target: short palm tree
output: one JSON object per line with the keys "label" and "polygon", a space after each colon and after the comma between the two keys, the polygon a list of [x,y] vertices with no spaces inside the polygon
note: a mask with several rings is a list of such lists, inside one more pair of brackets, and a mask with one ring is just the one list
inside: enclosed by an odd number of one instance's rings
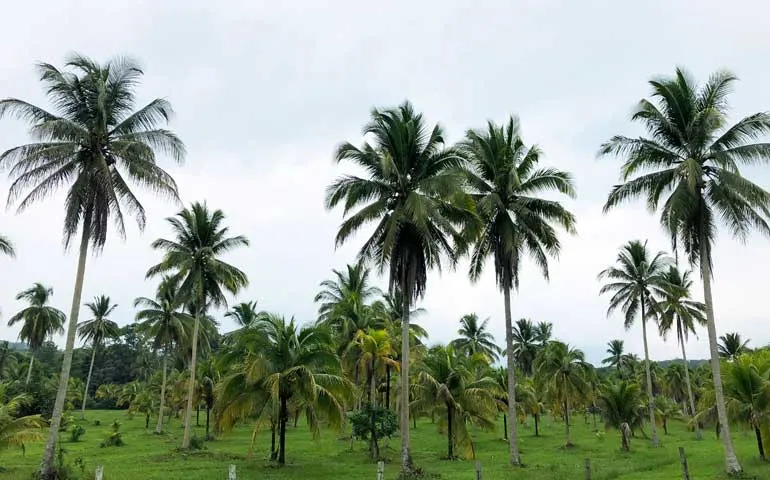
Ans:
{"label": "short palm tree", "polygon": [[[693,394],[689,371],[689,364],[687,360],[685,345],[690,333],[694,334],[696,325],[701,326],[706,326],[705,305],[691,299],[692,280],[690,278],[690,271],[681,271],[675,266],[671,266],[664,277],[664,282],[662,291],[663,295],[656,307],[659,312],[658,317],[660,335],[665,338],[673,329],[676,333],[676,338],[681,348],[683,367],[691,415],[695,416],[695,400]],[[702,435],[696,421],[696,436],[700,439]]]}
{"label": "short palm tree", "polygon": [[538,339],[538,334],[536,326],[528,318],[523,318],[516,321],[513,327],[512,335],[514,343],[514,358],[515,362],[521,369],[526,376],[533,376],[533,371],[535,359],[540,347]]}
{"label": "short palm tree", "polygon": [[85,343],[91,343],[92,349],[92,354],[87,378],[83,394],[83,400],[81,406],[81,418],[85,418],[85,412],[88,393],[97,348],[106,340],[115,340],[120,334],[120,330],[117,324],[107,317],[117,308],[117,304],[111,304],[109,297],[102,295],[94,298],[93,302],[86,303],[85,305],[91,312],[92,318],[83,322],[78,325],[78,331],[80,339]]}
{"label": "short palm tree", "polygon": [[161,195],[178,200],[177,186],[171,176],[156,164],[156,153],[167,154],[180,163],[184,158],[185,148],[181,140],[168,130],[156,127],[169,120],[173,112],[170,103],[163,99],[156,99],[136,110],[135,89],[143,73],[136,63],[126,58],[116,58],[102,65],[86,57],[76,54],[67,59],[65,71],[46,63],[38,64],[41,79],[55,113],[15,98],[0,100],[0,116],[13,115],[30,123],[34,143],[18,146],[0,154],[0,168],[9,169],[12,180],[8,199],[10,204],[20,200],[18,211],[22,211],[66,185],[70,187],[65,199],[64,242],[67,248],[81,230],[77,272],[58,390],[41,468],[44,478],[53,476],[55,447],[66,395],[77,328],[89,242],[98,253],[105,244],[110,220],[121,236],[125,235],[124,210],[134,215],[140,230],[146,225],[145,211],[129,185],[131,181]]}
{"label": "short palm tree", "polygon": [[232,309],[225,314],[225,318],[232,318],[239,327],[245,327],[256,321],[258,316],[257,303],[256,301],[251,301],[247,302],[242,302],[233,306]]}
{"label": "short palm tree", "polygon": [[527,256],[532,258],[544,277],[548,279],[548,258],[557,256],[561,247],[556,227],[560,227],[569,233],[575,233],[575,216],[558,202],[541,198],[543,194],[555,192],[574,197],[575,193],[572,177],[569,173],[552,168],[538,168],[541,152],[537,146],[527,147],[520,136],[518,120],[512,117],[502,126],[488,122],[486,130],[469,131],[460,146],[466,160],[465,180],[482,223],[472,251],[470,273],[472,281],[478,280],[489,257],[493,257],[497,285],[502,290],[504,298],[509,409],[509,449],[511,465],[520,465],[516,419],[514,344],[511,310],[511,291],[519,287],[521,259]]}
{"label": "short palm tree", "polygon": [[734,237],[744,239],[753,229],[770,235],[767,219],[770,215],[770,193],[740,174],[739,167],[770,161],[770,143],[755,143],[770,131],[770,113],[757,113],[744,118],[732,125],[727,124],[728,96],[736,77],[728,72],[715,72],[701,88],[683,69],[677,69],[674,76],[651,80],[653,101],[642,99],[631,119],[644,123],[648,137],[633,138],[617,135],[601,146],[600,154],[621,156],[625,162],[621,169],[622,183],[613,188],[605,205],[605,211],[633,198],[643,198],[652,211],[660,208],[661,222],[670,235],[674,248],[681,247],[692,265],[699,265],[703,282],[708,334],[718,416],[724,432],[722,436],[727,473],[738,473],[742,469],[734,452],[723,395],[711,285],[712,277],[712,253],[720,219]]}
{"label": "short palm tree", "polygon": [[[429,129],[421,115],[407,102],[398,107],[386,110],[372,109],[370,122],[364,127],[364,133],[371,136],[373,143],[365,143],[360,149],[349,143],[341,144],[336,153],[336,162],[350,161],[364,170],[365,176],[344,175],[333,182],[327,189],[326,206],[330,209],[342,204],[346,218],[340,226],[336,238],[336,244],[340,246],[364,225],[374,223],[375,229],[359,251],[359,260],[375,264],[381,271],[388,270],[389,291],[403,291],[401,354],[401,392],[408,392],[410,377],[410,343],[409,314],[412,304],[425,293],[428,271],[442,268],[442,257],[448,257],[453,264],[458,254],[452,243],[462,247],[464,241],[461,232],[472,216],[458,192],[458,178],[456,171],[461,159],[455,150],[446,148],[442,129],[438,126]],[[409,429],[409,395],[400,395],[401,470],[408,474],[412,466]]]}
{"label": "short palm tree", "polygon": [[153,248],[165,252],[162,261],[148,270],[147,277],[170,273],[176,277],[180,294],[187,303],[195,306],[193,331],[190,337],[191,354],[190,358],[186,415],[182,448],[189,448],[191,436],[191,418],[193,406],[198,340],[201,319],[206,316],[206,308],[210,306],[226,306],[226,293],[236,294],[249,283],[246,274],[237,268],[223,261],[220,257],[236,248],[250,245],[244,236],[229,237],[229,228],[224,226],[225,214],[220,210],[209,210],[205,203],[201,204],[196,202],[173,217],[167,219],[175,236],[174,240],[158,239],[151,244]]}
{"label": "short palm tree", "polygon": [[608,348],[605,352],[609,355],[601,361],[602,364],[620,370],[622,366],[624,354],[624,340],[614,339],[607,343]]}
{"label": "short palm tree", "polygon": [[744,341],[739,333],[732,332],[734,333],[727,333],[719,338],[718,350],[719,356],[728,360],[735,360],[743,353],[747,352],[749,340],[748,339]]}
{"label": "short palm tree", "polygon": [[451,343],[456,351],[465,353],[469,356],[480,354],[484,355],[491,363],[498,359],[501,352],[500,348],[495,344],[493,335],[488,332],[488,318],[481,322],[479,322],[478,314],[472,313],[463,316],[460,320],[460,328],[458,332],[459,337]]}
{"label": "short palm tree", "polygon": [[49,305],[54,290],[39,283],[35,283],[32,287],[19,293],[15,299],[27,301],[29,305],[9,319],[8,326],[12,326],[18,323],[23,323],[19,335],[19,339],[26,342],[30,351],[30,360],[25,385],[29,384],[35,354],[45,341],[55,334],[63,332],[63,328],[66,318],[63,312]]}
{"label": "short palm tree", "polygon": [[45,421],[38,415],[25,416],[19,417],[18,412],[26,403],[32,400],[28,395],[20,395],[8,400],[4,400],[5,394],[4,390],[0,390],[0,452],[14,446],[22,447],[27,443],[45,438],[42,429],[45,425]]}
{"label": "short palm tree", "polygon": [[763,358],[750,358],[742,357],[727,365],[725,369],[725,393],[727,410],[731,419],[745,423],[754,431],[760,459],[765,460],[764,442],[762,432],[767,430],[770,425],[770,376],[770,363],[767,356]]}
{"label": "short palm tree", "polygon": [[657,396],[655,403],[655,412],[656,418],[663,428],[665,435],[668,435],[668,429],[669,421],[681,418],[681,408],[677,401],[668,396]]}
{"label": "short palm tree", "polygon": [[151,340],[153,348],[156,352],[160,350],[162,357],[162,375],[160,397],[158,409],[158,419],[155,430],[155,434],[161,434],[163,430],[163,419],[167,380],[167,366],[169,354],[173,348],[186,342],[192,331],[194,319],[183,311],[183,302],[178,289],[178,282],[175,278],[165,276],[159,285],[154,299],[143,297],[135,299],[134,306],[142,309],[136,313],[136,319],[140,324],[140,329]]}
{"label": "short palm tree", "polygon": [[647,320],[655,318],[654,295],[660,295],[665,285],[664,275],[671,261],[662,251],[653,255],[641,241],[632,241],[622,247],[617,258],[617,264],[602,271],[598,279],[607,281],[600,290],[600,294],[611,293],[610,305],[607,312],[608,316],[619,308],[624,314],[624,325],[627,330],[633,325],[638,314],[641,320],[644,349],[649,413],[652,442],[653,446],[658,446],[658,440],[654,414],[654,404],[647,335]]}
{"label": "short palm tree", "polygon": [[631,433],[632,432],[643,427],[645,412],[646,408],[642,399],[641,389],[637,383],[624,380],[607,382],[600,387],[598,398],[606,427],[616,428],[621,431],[622,443],[622,449],[628,451],[630,438],[625,429],[626,425]]}
{"label": "short palm tree", "polygon": [[4,254],[11,257],[15,257],[15,249],[13,244],[6,236],[0,235],[0,253]]}

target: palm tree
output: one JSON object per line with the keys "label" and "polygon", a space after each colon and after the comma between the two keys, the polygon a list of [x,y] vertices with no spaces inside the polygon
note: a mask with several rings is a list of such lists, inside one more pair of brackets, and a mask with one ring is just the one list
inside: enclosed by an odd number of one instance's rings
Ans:
{"label": "palm tree", "polygon": [[552,336],[553,325],[551,322],[539,321],[534,327],[535,336],[538,343],[540,347],[543,347],[551,340]]}
{"label": "palm tree", "polygon": [[0,234],[0,253],[13,257],[15,256],[15,249],[13,243],[6,237]]}
{"label": "palm tree", "polygon": [[[402,292],[401,392],[409,392],[410,344],[409,313],[413,302],[422,297],[425,292],[429,269],[441,269],[443,256],[447,256],[452,264],[458,255],[451,241],[461,248],[464,241],[459,230],[472,218],[466,204],[460,202],[456,169],[461,161],[455,150],[444,148],[443,131],[438,125],[429,130],[421,114],[416,113],[410,103],[406,102],[397,108],[385,110],[372,109],[370,122],[364,127],[364,133],[372,136],[373,144],[365,143],[360,149],[346,142],[337,149],[336,162],[349,161],[365,169],[366,176],[345,175],[339,178],[327,188],[326,206],[329,210],[343,203],[345,218],[336,236],[336,244],[341,245],[365,224],[376,223],[376,227],[359,252],[359,261],[375,263],[381,271],[388,270],[388,283],[391,293],[397,288]],[[409,418],[409,396],[401,394],[400,417],[402,470],[406,475],[411,469]]]}
{"label": "palm tree", "polygon": [[165,276],[157,288],[155,299],[140,297],[134,300],[134,306],[143,308],[136,315],[136,320],[140,322],[140,330],[148,335],[155,351],[160,351],[162,356],[162,376],[160,398],[158,412],[158,419],[155,430],[155,434],[161,434],[163,430],[163,419],[167,380],[167,364],[169,354],[173,347],[183,344],[191,334],[193,318],[182,311],[183,304],[178,289],[178,283],[175,278]]}
{"label": "palm tree", "polygon": [[514,357],[515,363],[519,365],[525,375],[532,377],[535,358],[538,352],[539,344],[537,327],[527,318],[518,319],[513,327],[512,335],[514,343]]}
{"label": "palm tree", "polygon": [[447,427],[447,459],[455,459],[454,446],[458,444],[466,448],[466,457],[475,458],[475,452],[470,433],[467,428],[468,423],[474,423],[484,429],[493,429],[497,408],[495,396],[498,386],[495,380],[489,376],[475,379],[469,366],[471,359],[462,354],[458,355],[451,345],[433,347],[427,353],[420,366],[412,408],[417,412],[425,413],[436,412],[443,416],[445,420],[439,423]]}
{"label": "palm tree", "polygon": [[643,427],[645,407],[641,397],[641,391],[637,383],[624,380],[607,382],[600,388],[598,397],[606,427],[612,427],[621,431],[622,443],[623,450],[628,451],[630,438],[625,428],[627,426],[630,432]]}
{"label": "palm tree", "polygon": [[718,353],[720,357],[730,360],[735,360],[743,353],[747,352],[749,340],[743,341],[739,333],[728,333],[723,336],[719,336]]}
{"label": "palm tree", "polygon": [[[689,364],[687,360],[685,345],[690,333],[694,334],[696,324],[702,326],[706,325],[705,305],[690,298],[692,283],[690,279],[690,271],[681,271],[675,266],[671,266],[664,277],[663,298],[658,302],[656,309],[660,312],[658,321],[660,334],[665,338],[675,328],[677,341],[681,347],[685,378],[691,416],[696,415],[695,404],[689,372]],[[696,421],[695,425],[697,438],[700,439],[702,435]]]}
{"label": "palm tree", "polygon": [[764,444],[762,435],[763,429],[766,433],[770,415],[770,382],[768,378],[770,374],[770,364],[765,355],[764,360],[751,358],[741,358],[729,364],[725,369],[725,394],[727,402],[727,410],[731,418],[745,423],[754,430],[759,455],[761,460],[765,460]]}
{"label": "palm tree", "polygon": [[606,352],[609,356],[601,361],[602,364],[615,368],[619,371],[623,363],[624,351],[624,340],[614,339],[607,343],[608,348],[607,348]]}
{"label": "palm tree", "polygon": [[488,318],[479,324],[478,314],[472,313],[463,316],[460,320],[460,328],[458,332],[459,337],[451,343],[457,352],[463,352],[470,356],[477,354],[483,354],[491,363],[497,360],[501,351],[499,347],[494,343],[494,338],[492,334],[488,332],[487,327],[489,320]]}
{"label": "palm tree", "polygon": [[549,396],[562,407],[565,417],[566,436],[565,447],[573,446],[571,439],[570,418],[570,403],[584,398],[588,390],[586,375],[589,366],[586,362],[584,354],[581,350],[570,347],[569,345],[559,341],[551,341],[538,357],[536,368],[541,376],[541,382],[548,390]]}
{"label": "palm tree", "polygon": [[40,415],[18,416],[19,410],[32,399],[28,396],[22,394],[5,401],[5,393],[4,389],[0,389],[0,452],[12,446],[23,446],[29,442],[44,439],[42,428],[46,424]]}
{"label": "palm tree", "polygon": [[600,294],[613,293],[607,315],[611,315],[617,309],[621,309],[625,316],[624,321],[625,328],[629,329],[635,321],[638,312],[641,318],[645,360],[645,365],[652,443],[654,447],[658,447],[658,440],[654,414],[654,402],[647,336],[647,320],[655,317],[654,307],[655,303],[654,296],[662,294],[665,284],[664,276],[670,261],[662,251],[652,256],[644,243],[634,240],[623,246],[617,258],[617,266],[612,266],[599,273],[599,279],[608,281],[600,289]]}
{"label": "palm tree", "polygon": [[335,278],[324,280],[320,285],[323,289],[314,297],[315,302],[320,303],[319,310],[319,320],[348,333],[352,333],[351,338],[355,335],[358,329],[351,329],[349,325],[361,325],[360,316],[364,315],[365,308],[371,298],[381,294],[380,290],[370,284],[371,270],[360,263],[347,265],[345,271],[333,270]]}
{"label": "palm tree", "polygon": [[191,436],[191,419],[192,415],[199,328],[208,306],[227,306],[225,292],[235,294],[248,285],[247,275],[237,268],[223,261],[219,257],[238,247],[248,246],[250,242],[243,236],[228,237],[229,229],[223,225],[225,217],[221,210],[210,211],[205,203],[196,203],[167,219],[175,236],[175,240],[159,239],[152,243],[152,247],[165,252],[162,261],[148,270],[147,277],[171,273],[177,278],[180,293],[188,304],[194,305],[194,323],[190,343],[191,347],[185,427],[182,448],[189,448]]}
{"label": "palm tree", "polygon": [[698,264],[703,282],[708,334],[718,416],[724,432],[722,436],[727,473],[739,473],[741,468],[734,451],[728,424],[721,379],[711,284],[713,263],[712,254],[720,217],[733,236],[743,240],[752,229],[770,235],[767,222],[770,193],[741,175],[739,166],[767,162],[770,157],[770,143],[752,143],[770,131],[770,114],[759,113],[743,118],[731,126],[727,124],[728,96],[736,77],[727,72],[717,72],[700,88],[684,70],[678,68],[674,77],[660,78],[651,81],[653,101],[642,100],[631,119],[640,121],[647,127],[648,137],[632,138],[617,135],[601,146],[600,154],[621,156],[626,161],[622,167],[622,183],[613,188],[605,205],[605,211],[633,198],[644,197],[650,210],[657,210],[662,201],[661,222],[670,235],[675,252],[680,245],[692,265]]}
{"label": "palm tree", "polygon": [[665,435],[668,435],[668,422],[673,419],[681,418],[681,409],[677,401],[669,397],[663,396],[656,397],[655,414],[660,423],[663,428]]}
{"label": "palm tree", "polygon": [[0,381],[11,376],[18,366],[18,359],[16,353],[11,349],[8,341],[2,341],[0,344]]}
{"label": "palm tree", "polygon": [[257,301],[241,302],[233,306],[232,309],[225,314],[225,318],[232,318],[239,327],[245,327],[256,321],[258,316],[257,305]]}
{"label": "palm tree", "polygon": [[55,113],[15,98],[0,100],[0,117],[14,115],[31,123],[31,134],[38,142],[12,148],[0,155],[0,168],[9,169],[12,180],[8,198],[9,204],[19,201],[19,212],[56,191],[63,185],[70,185],[65,201],[64,242],[68,248],[80,228],[81,234],[77,271],[60,378],[41,470],[45,478],[51,478],[54,466],[54,451],[65,400],[76,334],[89,242],[97,253],[105,246],[110,219],[121,236],[125,236],[124,210],[134,215],[141,230],[146,222],[144,209],[129,186],[130,179],[156,193],[178,201],[177,186],[171,176],[156,164],[156,152],[167,154],[180,163],[184,158],[185,148],[181,140],[168,130],[156,127],[169,119],[173,112],[169,101],[158,99],[135,111],[135,88],[143,72],[132,59],[118,58],[101,65],[86,57],[75,54],[68,59],[64,71],[46,63],[38,64],[40,77]]}
{"label": "palm tree", "polygon": [[319,435],[319,415],[324,414],[326,422],[337,427],[342,422],[343,404],[350,395],[351,384],[346,379],[331,372],[339,369],[339,361],[333,350],[328,330],[314,325],[298,327],[293,318],[288,322],[278,315],[266,313],[262,315],[260,321],[237,334],[237,340],[249,352],[228,376],[223,379],[217,392],[222,404],[217,417],[220,426],[228,430],[239,420],[249,418],[259,418],[277,409],[279,441],[278,464],[284,466],[286,455],[286,426],[289,416],[289,401],[301,405],[306,412],[310,427],[314,437]]}
{"label": "palm tree", "polygon": [[63,326],[66,318],[63,312],[49,305],[54,290],[50,287],[46,287],[40,283],[35,283],[32,287],[19,293],[15,298],[19,300],[24,300],[28,302],[29,306],[20,311],[9,319],[8,326],[12,326],[19,322],[23,322],[19,335],[19,339],[27,343],[30,351],[30,360],[25,385],[29,385],[35,353],[52,334],[63,333]]}
{"label": "palm tree", "polygon": [[497,284],[504,296],[507,368],[509,377],[508,388],[510,465],[520,465],[516,419],[514,343],[510,301],[511,291],[519,287],[521,260],[527,255],[533,259],[544,277],[548,279],[548,258],[557,256],[561,247],[555,226],[561,227],[569,233],[575,233],[575,217],[559,203],[539,196],[555,191],[574,198],[575,192],[571,174],[552,168],[537,168],[540,158],[540,150],[536,146],[526,147],[519,134],[518,120],[511,116],[505,126],[499,126],[489,121],[486,131],[469,131],[461,148],[467,160],[465,172],[466,181],[482,224],[471,255],[470,276],[473,282],[480,278],[487,257],[493,257]]}
{"label": "palm tree", "polygon": [[89,370],[84,390],[81,408],[81,418],[85,418],[85,412],[89,386],[93,369],[96,351],[99,345],[104,341],[118,338],[120,333],[118,325],[107,318],[114,310],[118,304],[111,304],[109,297],[102,295],[94,298],[93,302],[84,304],[91,312],[92,318],[83,322],[78,325],[78,331],[80,339],[85,343],[91,343],[92,347],[92,353]]}

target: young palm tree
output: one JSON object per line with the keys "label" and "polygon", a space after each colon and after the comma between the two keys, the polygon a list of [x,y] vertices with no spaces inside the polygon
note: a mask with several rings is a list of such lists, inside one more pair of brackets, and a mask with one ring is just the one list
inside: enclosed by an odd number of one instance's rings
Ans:
{"label": "young palm tree", "polygon": [[494,343],[494,338],[492,334],[488,332],[487,327],[489,319],[485,319],[483,322],[479,323],[478,314],[472,313],[463,316],[460,320],[460,328],[458,331],[459,338],[453,341],[452,345],[457,352],[463,352],[470,356],[477,354],[482,354],[491,362],[497,361],[502,350]]}
{"label": "young palm tree", "polygon": [[551,340],[552,336],[553,324],[550,322],[541,321],[534,325],[534,331],[536,340],[540,347],[543,347]]}
{"label": "young palm tree", "polygon": [[548,258],[558,256],[561,247],[555,226],[560,227],[570,233],[575,233],[575,217],[559,203],[539,197],[554,191],[574,198],[575,192],[571,174],[552,168],[538,168],[541,152],[536,146],[526,147],[519,134],[518,120],[511,116],[505,126],[499,126],[489,121],[486,131],[469,131],[461,148],[467,160],[465,172],[466,182],[482,222],[481,230],[474,245],[471,259],[470,274],[472,281],[478,281],[487,258],[493,257],[497,284],[504,296],[507,366],[508,370],[509,445],[511,465],[520,465],[516,419],[515,378],[513,326],[511,316],[511,291],[519,287],[521,259],[527,256],[533,259],[544,277],[548,279]]}
{"label": "young palm tree", "polygon": [[[324,280],[320,285],[322,289],[314,298],[315,302],[320,303],[319,310],[319,320],[340,328],[344,330],[352,330],[344,323],[349,322],[358,326],[361,322],[357,321],[371,298],[382,294],[380,290],[370,284],[371,270],[361,263],[346,265],[346,271],[332,270],[336,278]],[[354,337],[358,328],[352,332]]]}
{"label": "young palm tree", "polygon": [[233,306],[232,309],[225,314],[225,318],[232,318],[239,327],[245,327],[256,321],[258,317],[257,305],[257,301],[241,302]]}
{"label": "young palm tree", "polygon": [[719,337],[718,352],[719,356],[728,360],[735,360],[743,353],[748,352],[748,344],[750,340],[743,341],[739,333],[729,333]]}
{"label": "young palm tree", "polygon": [[[409,314],[411,305],[425,293],[428,272],[432,269],[441,270],[443,256],[447,256],[453,264],[458,254],[451,242],[461,247],[464,241],[461,231],[473,217],[469,212],[467,203],[460,203],[456,170],[461,160],[454,149],[445,149],[443,132],[439,125],[430,130],[419,113],[407,102],[396,108],[385,110],[372,109],[370,122],[364,127],[364,134],[373,136],[373,144],[365,143],[360,149],[346,142],[337,149],[336,162],[349,161],[364,169],[366,176],[344,175],[327,188],[326,207],[331,209],[340,204],[344,205],[344,216],[348,217],[340,226],[335,243],[340,246],[365,224],[375,223],[376,227],[359,252],[359,260],[373,263],[383,270],[388,269],[389,290],[393,292],[397,288],[403,292],[401,354],[401,392],[408,392],[410,377],[410,343]],[[401,459],[402,471],[408,473],[411,469],[409,418],[409,395],[403,394],[400,407]]]}
{"label": "young palm tree", "polygon": [[668,421],[681,418],[681,408],[677,401],[676,401],[670,397],[662,396],[656,397],[655,412],[656,418],[663,428],[665,435],[668,435]]}
{"label": "young palm tree", "polygon": [[76,277],[60,379],[41,470],[45,478],[52,477],[55,450],[71,367],[89,242],[98,253],[106,242],[108,227],[111,219],[121,237],[125,235],[124,210],[134,215],[141,230],[145,224],[145,211],[128,184],[132,181],[157,193],[178,201],[177,187],[172,177],[156,164],[156,152],[165,153],[180,163],[185,155],[184,145],[172,132],[156,127],[170,118],[173,109],[167,100],[157,99],[136,111],[135,89],[143,72],[131,59],[118,58],[101,65],[88,58],[75,54],[68,59],[63,71],[49,64],[38,64],[40,78],[55,109],[52,113],[22,100],[11,98],[0,101],[0,116],[13,115],[31,123],[31,135],[37,142],[12,148],[0,155],[0,168],[9,169],[12,180],[8,199],[10,204],[19,201],[18,212],[52,194],[65,184],[70,186],[65,200],[64,243],[67,248],[80,230],[81,234]]}
{"label": "young palm tree", "polygon": [[15,249],[13,243],[6,237],[0,234],[0,253],[4,254],[11,257],[15,257]]}
{"label": "young palm tree", "polygon": [[652,442],[653,446],[658,447],[658,440],[654,414],[654,400],[647,337],[647,319],[655,318],[654,295],[661,295],[665,286],[664,276],[670,262],[664,253],[660,252],[652,256],[648,250],[646,244],[639,241],[632,241],[622,247],[617,258],[617,264],[602,271],[598,279],[607,281],[600,290],[600,294],[613,293],[607,315],[611,315],[617,309],[621,309],[624,314],[624,327],[629,330],[635,321],[638,312],[641,319],[644,349],[649,413]]}
{"label": "young palm tree", "polygon": [[92,354],[87,378],[83,394],[83,399],[81,407],[81,418],[85,418],[85,412],[89,386],[94,364],[95,356],[97,348],[106,340],[115,340],[120,334],[120,330],[117,324],[107,318],[114,310],[118,304],[111,304],[109,297],[102,295],[94,298],[93,302],[84,304],[91,312],[92,318],[83,322],[78,325],[78,331],[80,339],[85,343],[91,343],[92,347]]}
{"label": "young palm tree", "polygon": [[161,434],[163,430],[163,419],[167,380],[167,366],[169,354],[173,347],[185,343],[192,332],[194,320],[191,316],[182,311],[183,303],[178,290],[178,281],[172,277],[164,277],[159,285],[154,299],[140,297],[134,300],[134,307],[142,308],[136,315],[136,319],[140,324],[140,331],[144,332],[152,341],[153,349],[162,353],[162,373],[161,388],[158,412],[158,419],[155,430],[155,434]]}
{"label": "young palm tree", "polygon": [[754,430],[759,455],[761,460],[765,461],[765,455],[762,431],[767,432],[767,428],[770,424],[770,382],[768,378],[770,374],[770,364],[765,356],[764,360],[752,358],[741,358],[729,364],[725,369],[725,393],[727,410],[731,419],[743,422]]}
{"label": "young palm tree", "polygon": [[229,229],[223,225],[225,217],[221,210],[210,211],[206,205],[196,202],[173,217],[167,219],[175,236],[175,240],[159,239],[152,243],[152,247],[165,252],[162,262],[148,269],[147,277],[171,273],[177,278],[179,291],[188,304],[195,306],[193,331],[190,339],[191,353],[190,358],[186,415],[182,448],[189,448],[191,436],[191,418],[193,406],[198,340],[201,322],[206,315],[206,308],[210,306],[227,306],[225,292],[236,294],[249,283],[246,274],[237,268],[221,260],[221,256],[238,247],[248,246],[249,242],[244,236],[228,237]]}
{"label": "young palm tree", "polygon": [[[687,360],[685,345],[690,333],[694,334],[696,324],[703,327],[706,323],[705,307],[703,303],[692,300],[690,296],[692,284],[689,271],[681,271],[675,266],[671,266],[664,277],[663,298],[659,300],[656,308],[659,312],[658,318],[660,335],[664,338],[675,328],[677,341],[681,347],[683,367],[691,415],[695,415],[695,404],[689,372],[689,364]],[[700,439],[702,435],[696,421],[696,436]]]}
{"label": "young palm tree", "polygon": [[532,376],[535,359],[540,347],[538,339],[538,334],[537,327],[528,318],[520,318],[514,325],[512,331],[512,335],[514,343],[514,358],[515,362],[521,369],[525,375]]}
{"label": "young palm tree", "polygon": [[39,283],[35,283],[32,287],[19,293],[15,298],[19,300],[24,300],[28,302],[29,306],[20,311],[9,319],[8,326],[12,326],[19,322],[23,322],[19,335],[19,339],[27,343],[30,351],[30,360],[25,385],[29,385],[35,354],[47,339],[57,333],[63,333],[63,326],[66,318],[63,312],[49,305],[50,300],[54,290]]}
{"label": "young palm tree", "polygon": [[621,431],[622,443],[623,450],[628,451],[630,440],[624,430],[624,423],[632,432],[643,427],[646,407],[642,398],[641,391],[637,383],[624,380],[607,382],[601,386],[598,397],[606,427],[616,428]]}
{"label": "young palm tree", "polygon": [[624,350],[624,340],[614,339],[607,343],[608,348],[607,348],[606,352],[609,356],[601,361],[602,364],[620,370],[623,364]]}
{"label": "young palm tree", "polygon": [[23,446],[30,442],[40,440],[44,438],[43,429],[45,422],[40,415],[23,416],[19,417],[18,412],[25,404],[32,400],[28,395],[19,395],[6,401],[4,389],[0,389],[0,453],[12,446]]}
{"label": "young palm tree", "polygon": [[770,160],[770,143],[753,143],[770,131],[770,114],[759,113],[743,118],[731,126],[727,125],[728,95],[736,78],[728,72],[717,72],[700,88],[684,70],[678,69],[673,77],[655,79],[651,81],[653,101],[643,99],[631,119],[643,122],[650,136],[637,138],[616,136],[601,146],[600,155],[619,155],[625,160],[621,173],[623,183],[613,188],[604,207],[606,211],[630,199],[643,197],[651,209],[656,211],[661,204],[661,222],[670,235],[675,250],[681,245],[691,264],[699,266],[703,283],[711,361],[719,422],[722,426],[726,469],[728,473],[739,473],[741,468],[734,451],[728,424],[721,379],[713,301],[711,289],[713,246],[721,218],[733,236],[743,240],[753,229],[770,235],[767,219],[770,214],[770,193],[741,175],[739,167]]}

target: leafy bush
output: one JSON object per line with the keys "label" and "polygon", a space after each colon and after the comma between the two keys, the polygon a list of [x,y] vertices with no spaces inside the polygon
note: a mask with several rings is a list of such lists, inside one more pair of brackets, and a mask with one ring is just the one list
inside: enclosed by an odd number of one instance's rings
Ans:
{"label": "leafy bush", "polygon": [[124,445],[124,441],[122,439],[122,433],[118,430],[120,430],[121,423],[115,420],[112,425],[112,431],[102,443],[101,441],[100,447],[110,447],[114,446],[119,447]]}
{"label": "leafy bush", "polygon": [[74,416],[70,415],[63,415],[61,418],[60,426],[59,427],[59,431],[62,432],[66,431],[72,426],[75,424],[75,420]]}
{"label": "leafy bush", "polygon": [[355,411],[348,414],[348,418],[351,424],[353,437],[364,439],[368,439],[371,431],[371,422],[372,412],[375,416],[375,432],[378,438],[390,437],[397,431],[398,427],[397,419],[395,413],[388,409],[383,407],[376,407],[366,406],[361,410]]}
{"label": "leafy bush", "polygon": [[97,419],[93,423],[94,426],[101,426],[101,421]]}
{"label": "leafy bush", "polygon": [[85,434],[86,430],[83,426],[75,424],[70,429],[70,442],[78,442],[83,435]]}
{"label": "leafy bush", "polygon": [[200,450],[205,448],[204,443],[204,439],[200,438],[196,436],[193,436],[190,441],[190,445],[189,449],[192,450]]}

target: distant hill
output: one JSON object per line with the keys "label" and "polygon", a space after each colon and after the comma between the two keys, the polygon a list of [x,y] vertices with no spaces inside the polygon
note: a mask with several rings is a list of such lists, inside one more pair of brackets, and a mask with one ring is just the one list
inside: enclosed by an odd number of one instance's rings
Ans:
{"label": "distant hill", "polygon": [[8,342],[10,350],[25,351],[29,350],[28,349],[27,345],[25,343],[17,342]]}
{"label": "distant hill", "polygon": [[[710,361],[706,359],[696,359],[694,360],[688,360],[688,363],[691,369],[693,369],[704,363],[708,363]],[[670,359],[672,360],[657,361],[658,365],[664,368],[673,363],[681,363],[683,359]]]}

